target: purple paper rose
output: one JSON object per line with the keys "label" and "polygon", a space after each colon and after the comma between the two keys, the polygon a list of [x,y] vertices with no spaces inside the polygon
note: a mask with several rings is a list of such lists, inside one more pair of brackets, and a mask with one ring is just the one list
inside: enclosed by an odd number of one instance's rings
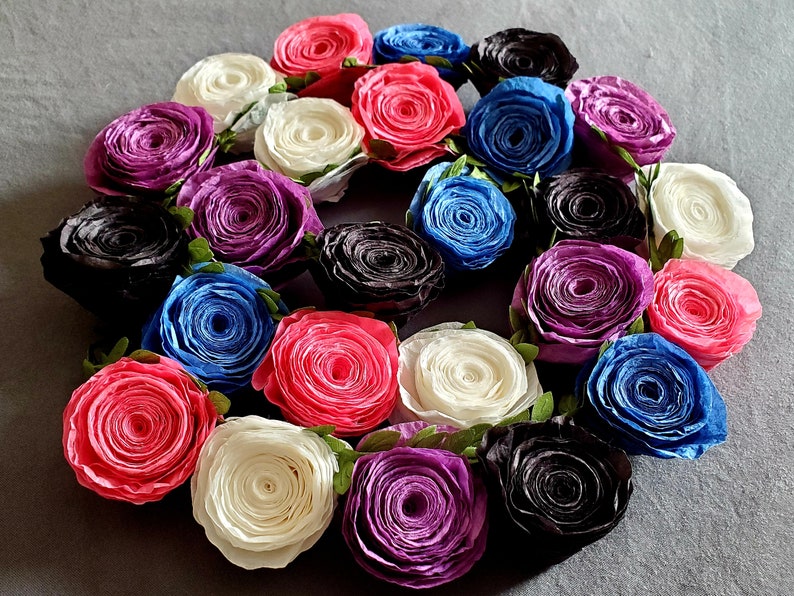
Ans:
{"label": "purple paper rose", "polygon": [[667,113],[652,96],[632,82],[615,76],[598,76],[571,82],[564,93],[571,103],[576,117],[574,131],[577,144],[577,154],[581,153],[582,160],[628,182],[633,178],[634,170],[590,127],[594,126],[603,131],[610,145],[624,148],[641,167],[660,161],[673,142],[676,131]]}
{"label": "purple paper rose", "polygon": [[380,579],[409,588],[427,588],[444,584],[465,574],[484,553],[487,533],[487,495],[483,482],[474,475],[466,458],[443,450],[405,447],[363,456],[356,461],[343,518],[343,535],[357,562],[366,570]]}
{"label": "purple paper rose", "polygon": [[602,342],[624,336],[628,328],[646,309],[653,297],[653,274],[647,262],[640,257],[619,247],[581,240],[564,240],[533,260],[524,271],[515,289],[511,304],[511,325],[515,332],[526,328],[530,334],[536,333],[540,350],[538,360],[558,363],[581,364],[596,355]]}
{"label": "purple paper rose", "polygon": [[194,218],[187,232],[194,237],[204,237],[219,260],[239,266],[258,276],[267,276],[303,258],[302,242],[305,232],[317,234],[324,228],[314,208],[308,189],[282,174],[264,169],[256,160],[248,160],[221,166],[198,174],[185,182],[177,198],[177,205],[188,207],[194,211]]}
{"label": "purple paper rose", "polygon": [[163,102],[143,106],[119,117],[102,129],[89,146],[84,162],[86,181],[91,188],[100,193],[109,195],[150,194],[163,193],[173,185],[211,167],[217,148],[214,142],[213,118],[204,108],[186,106],[173,102]]}

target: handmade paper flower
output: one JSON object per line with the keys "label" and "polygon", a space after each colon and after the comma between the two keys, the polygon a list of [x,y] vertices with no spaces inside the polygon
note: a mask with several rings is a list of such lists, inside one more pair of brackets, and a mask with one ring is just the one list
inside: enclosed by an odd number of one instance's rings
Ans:
{"label": "handmade paper flower", "polygon": [[710,262],[731,270],[740,260],[752,252],[754,245],[752,226],[753,214],[749,199],[738,188],[735,182],[727,175],[701,164],[663,163],[658,176],[652,185],[649,203],[653,214],[655,239],[659,242],[669,230],[674,230],[684,239],[683,258]]}
{"label": "handmade paper flower", "polygon": [[337,311],[317,311],[305,309],[295,311],[280,322],[271,346],[264,360],[254,374],[252,382],[255,389],[262,390],[269,401],[280,408],[286,420],[302,426],[334,425],[337,436],[356,436],[372,430],[388,417],[396,401],[398,393],[396,375],[398,360],[395,336],[386,322]]}
{"label": "handmade paper flower", "polygon": [[[223,392],[233,392],[249,385],[253,372],[262,360],[274,334],[275,326],[267,301],[257,292],[272,291],[269,285],[257,277],[233,265],[223,265],[223,273],[197,272],[186,277],[178,276],[164,302],[147,322],[142,331],[142,348],[166,355],[181,363],[187,370],[214,389]],[[282,315],[288,312],[283,302],[270,300]]]}
{"label": "handmade paper flower", "polygon": [[386,64],[372,70],[356,82],[352,99],[352,112],[357,121],[365,128],[364,144],[367,152],[374,154],[383,167],[398,171],[404,171],[423,165],[447,152],[443,140],[447,135],[457,133],[465,121],[463,107],[452,86],[440,78],[436,69],[421,62],[410,62],[402,64]]}
{"label": "handmade paper flower", "polygon": [[[468,56],[470,48],[458,34],[437,26],[417,23],[395,25],[377,32],[374,36],[373,57],[376,64],[393,63],[403,61],[407,58],[414,58],[426,63],[430,63],[437,68],[441,77],[457,88],[465,82],[466,78],[460,69],[462,64]],[[446,66],[438,65],[441,58],[450,64]]]}
{"label": "handmade paper flower", "polygon": [[597,169],[587,168],[574,168],[552,177],[541,180],[534,189],[533,198],[537,203],[537,211],[542,219],[544,228],[544,238],[553,235],[557,240],[570,239],[583,239],[597,242],[614,244],[631,251],[646,239],[646,220],[633,192],[623,181]]}
{"label": "handmade paper flower", "polygon": [[491,182],[466,175],[453,176],[438,180],[452,163],[442,162],[430,168],[426,173],[409,207],[414,230],[440,252],[446,266],[453,270],[473,270],[485,268],[508,250],[513,242],[516,217],[514,209],[502,192]]}
{"label": "handmade paper flower", "polygon": [[553,85],[564,88],[578,69],[579,65],[563,41],[556,34],[536,32],[522,28],[509,28],[482,39],[472,46],[469,58],[472,66],[471,78],[481,95],[485,95],[502,79],[520,76],[537,77]]}
{"label": "handmade paper flower", "polygon": [[276,39],[271,64],[276,71],[291,76],[303,77],[309,72],[315,72],[322,77],[340,69],[345,58],[355,58],[359,63],[368,64],[371,58],[373,41],[372,36],[365,21],[358,14],[339,14],[335,15],[310,17],[294,24],[283,31]]}
{"label": "handmade paper flower", "polygon": [[295,179],[300,179],[308,185],[315,203],[326,201],[338,201],[344,192],[353,173],[368,162],[367,155],[361,152],[361,142],[364,136],[364,130],[348,109],[331,99],[305,97],[272,106],[256,133],[254,152],[257,159],[267,167]]}
{"label": "handmade paper flower", "polygon": [[487,496],[484,486],[472,471],[466,458],[444,450],[401,447],[361,457],[356,462],[342,520],[342,530],[345,540],[355,559],[365,570],[380,579],[408,588],[427,588],[444,584],[464,575],[484,553],[487,533]]}
{"label": "handmade paper flower", "polygon": [[45,279],[77,301],[80,305],[106,320],[119,320],[139,326],[164,298],[174,279],[188,260],[188,239],[174,218],[158,203],[135,197],[103,197],[90,201],[74,214],[62,220],[58,226],[41,239],[44,251],[41,260]]}
{"label": "handmade paper flower", "polygon": [[251,105],[268,96],[270,88],[282,79],[263,58],[254,55],[242,53],[225,53],[207,57],[199,61],[184,73],[177,83],[172,101],[189,106],[201,106],[212,116],[214,124],[214,132],[219,133],[229,128],[237,117]]}
{"label": "handmade paper flower", "polygon": [[727,434],[726,408],[722,397],[705,371],[682,349],[655,333],[641,333],[617,339],[597,361],[588,376],[586,368],[580,376],[579,393],[590,409],[586,422],[595,432],[631,453],[666,458],[696,459],[708,449],[725,441]]}
{"label": "handmade paper flower", "polygon": [[384,320],[404,320],[437,298],[444,286],[444,267],[441,255],[426,242],[406,227],[382,222],[343,223],[324,230],[317,238],[319,254],[312,272],[327,300],[350,310],[367,310]]}
{"label": "handmade paper flower", "polygon": [[[565,93],[571,104],[576,117],[574,128],[577,143],[581,145],[582,161],[599,168],[628,182],[634,177],[634,170],[610,146],[624,148],[639,166],[643,166],[659,162],[671,145],[676,135],[676,131],[667,113],[653,97],[634,83],[616,76],[598,76],[571,82]],[[594,125],[606,135],[607,143],[593,130]]]}
{"label": "handmade paper flower", "polygon": [[138,504],[156,501],[187,480],[194,470],[201,446],[214,427],[218,416],[206,389],[201,389],[178,363],[163,357],[152,363],[142,363],[126,357],[101,369],[74,391],[64,413],[63,447],[66,459],[75,472],[79,483],[103,497]]}
{"label": "handmade paper flower", "polygon": [[326,75],[297,92],[298,97],[315,97],[332,99],[349,109],[352,105],[352,95],[356,81],[372,69],[367,65],[356,65],[345,67]]}
{"label": "handmade paper flower", "polygon": [[751,339],[756,327],[756,320],[761,316],[762,308],[755,290],[749,281],[735,273],[713,264],[691,260],[670,259],[654,277],[654,297],[648,308],[648,317],[651,329],[684,349],[706,370],[710,370],[740,350]]}
{"label": "handmade paper flower", "polygon": [[561,89],[538,78],[521,76],[502,81],[474,105],[462,131],[473,154],[490,166],[506,174],[518,173],[530,177],[537,173],[542,177],[552,176],[566,170],[570,164],[573,141],[574,114]]}
{"label": "handmade paper flower", "polygon": [[548,562],[558,562],[610,532],[623,517],[633,490],[631,464],[624,451],[608,445],[580,426],[574,425],[570,419],[558,417],[544,422],[523,422],[490,428],[485,434],[476,454],[484,466],[487,478],[496,488],[493,492],[502,496],[502,505],[513,525],[527,534],[531,540],[524,546],[535,557]]}
{"label": "handmade paper flower", "polygon": [[211,434],[202,449],[191,485],[194,518],[205,530],[208,539],[230,562],[245,569],[268,568],[282,568],[316,543],[331,523],[337,500],[333,487],[333,477],[338,468],[337,460],[330,448],[317,434],[282,421],[271,420],[255,416],[228,419]]}
{"label": "handmade paper flower", "polygon": [[217,167],[194,176],[184,184],[177,197],[177,204],[191,208],[195,214],[188,232],[191,236],[205,238],[219,260],[237,265],[258,276],[267,277],[279,272],[281,277],[286,276],[285,267],[296,266],[306,259],[302,243],[305,233],[317,234],[324,228],[311,201],[309,191],[278,172],[267,171],[255,160],[247,160]]}
{"label": "handmade paper flower", "polygon": [[481,423],[494,424],[528,409],[543,392],[533,363],[528,364],[507,340],[487,330],[474,328],[464,328],[460,322],[448,322],[420,331],[403,341],[399,347],[399,367],[398,374],[400,398],[389,418],[392,423],[419,420],[432,424],[444,424],[460,428],[467,428]]}
{"label": "handmade paper flower", "polygon": [[119,117],[102,129],[91,143],[83,161],[87,184],[98,193],[110,195],[134,195],[144,193],[163,193],[175,184],[188,178],[196,173],[211,168],[217,147],[214,144],[213,118],[204,108],[187,106],[174,102],[163,102],[143,106]]}
{"label": "handmade paper flower", "polygon": [[643,313],[653,297],[653,275],[647,262],[640,257],[618,247],[581,240],[564,240],[532,261],[520,278],[513,295],[511,308],[521,325],[511,316],[511,324],[515,332],[525,325],[538,334],[539,355],[537,360],[562,363],[582,364],[595,355],[604,341],[613,340],[624,335],[631,324]]}

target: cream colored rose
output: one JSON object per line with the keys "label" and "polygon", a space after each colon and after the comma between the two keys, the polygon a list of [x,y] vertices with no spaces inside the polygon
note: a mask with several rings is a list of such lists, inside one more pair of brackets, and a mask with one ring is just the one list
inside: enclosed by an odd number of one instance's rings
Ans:
{"label": "cream colored rose", "polygon": [[[309,183],[314,202],[338,200],[346,188],[348,180],[354,171],[366,163],[368,157],[360,151],[364,130],[355,120],[349,110],[333,99],[307,97],[271,106],[262,124],[256,132],[254,150],[256,158],[267,167],[297,180],[309,174],[322,174]],[[329,166],[337,166],[326,172]]]}
{"label": "cream colored rose", "polygon": [[204,527],[208,539],[234,564],[247,569],[263,568],[282,568],[317,542],[331,522],[337,499],[333,487],[333,477],[338,468],[336,458],[328,445],[316,434],[286,422],[265,419],[255,415],[239,418],[232,418],[216,428],[204,444],[191,485],[194,518]]}
{"label": "cream colored rose", "polygon": [[753,215],[749,200],[739,189],[731,178],[702,164],[662,163],[658,177],[651,186],[650,201],[654,222],[654,232],[657,242],[670,230],[675,230],[684,240],[683,259],[693,259],[712,263],[730,269],[753,250],[754,243],[752,227]]}
{"label": "cream colored rose", "polygon": [[207,110],[213,118],[215,134],[221,132],[229,128],[240,113],[253,103],[268,97],[270,87],[281,81],[282,77],[275,72],[265,60],[255,55],[239,53],[225,53],[207,57],[198,62],[182,75],[176,86],[172,101],[191,106],[200,106]]}
{"label": "cream colored rose", "polygon": [[400,343],[398,376],[401,399],[389,419],[391,423],[419,420],[432,424],[445,424],[463,428],[482,423],[493,424],[529,408],[543,392],[533,364],[527,364],[507,340],[489,331],[480,329],[463,329],[462,323],[452,322],[442,324],[419,332]]}

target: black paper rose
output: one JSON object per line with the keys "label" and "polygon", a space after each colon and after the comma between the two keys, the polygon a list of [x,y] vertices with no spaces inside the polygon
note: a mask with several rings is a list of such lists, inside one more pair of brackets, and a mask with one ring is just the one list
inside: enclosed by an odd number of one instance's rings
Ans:
{"label": "black paper rose", "polygon": [[[557,241],[565,239],[580,239],[612,244],[631,250],[644,241],[646,232],[645,217],[638,205],[636,197],[621,179],[611,176],[600,170],[592,168],[575,168],[540,181],[533,191],[541,227],[539,231],[544,242],[552,237]],[[523,213],[532,212],[524,208]]]}
{"label": "black paper rose", "polygon": [[134,197],[102,196],[86,204],[76,213],[61,221],[59,226],[41,239],[44,250],[41,260],[45,279],[99,317],[108,321],[119,320],[136,327],[163,301],[174,279],[188,260],[188,239],[177,222],[167,210],[157,203]]}
{"label": "black paper rose", "polygon": [[376,221],[365,223],[344,223],[325,229],[317,238],[319,253],[316,264],[313,268],[314,276],[329,301],[347,309],[372,311],[378,318],[402,322],[438,296],[444,285],[443,261],[440,254],[426,242],[405,226]]}
{"label": "black paper rose", "polygon": [[518,76],[536,77],[564,89],[578,69],[578,63],[563,41],[556,34],[535,32],[522,28],[510,28],[496,33],[477,42],[471,47],[469,58],[472,81],[481,95],[485,94],[502,79]]}
{"label": "black paper rose", "polygon": [[527,548],[548,563],[558,562],[610,532],[624,515],[633,488],[631,464],[623,451],[608,445],[569,419],[557,417],[545,422],[523,422],[487,430],[476,454],[484,466],[489,483],[495,494],[501,494],[509,521],[532,538]]}

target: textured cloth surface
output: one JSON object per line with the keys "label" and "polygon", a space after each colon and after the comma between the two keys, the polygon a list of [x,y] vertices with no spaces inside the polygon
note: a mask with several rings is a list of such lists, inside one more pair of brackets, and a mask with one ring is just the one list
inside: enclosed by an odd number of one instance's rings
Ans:
{"label": "textured cloth surface", "polygon": [[[2,373],[0,377],[0,489],[4,512],[0,520],[0,593],[28,594],[327,593],[398,593],[358,570],[335,530],[284,570],[246,572],[225,561],[192,519],[186,486],[156,504],[137,506],[106,501],[78,485],[61,452],[61,414],[72,389],[81,382],[80,358],[98,335],[95,319],[41,278],[39,237],[93,196],[83,179],[82,158],[91,138],[111,119],[143,104],[169,99],[179,75],[200,58],[221,52],[242,51],[269,57],[276,34],[293,22],[315,14],[359,12],[374,31],[399,22],[427,22],[459,32],[468,43],[512,25],[558,33],[582,65],[575,78],[616,73],[646,88],[668,111],[679,133],[667,160],[704,163],[733,177],[753,203],[756,249],[735,268],[755,285],[765,311],[750,346],[711,373],[729,408],[729,439],[696,462],[634,458],[636,489],[624,521],[607,537],[553,568],[533,574],[531,562],[488,555],[465,578],[438,590],[440,594],[490,593],[568,596],[584,594],[733,595],[794,593],[794,378],[791,349],[792,217],[791,99],[794,82],[794,3],[788,0],[762,2],[653,0],[644,3],[518,0],[493,2],[405,0],[401,2],[229,1],[138,0],[134,2],[92,2],[88,0],[0,0],[0,296]],[[480,326],[504,333],[513,279],[501,279],[498,271],[470,281],[452,282],[443,297],[403,329],[403,337],[433,321],[475,319]],[[379,218],[400,222],[420,175],[397,176],[370,165],[354,177],[350,195],[339,204],[319,210],[324,223]],[[310,279],[303,277],[290,292],[322,302]],[[461,91],[467,109],[477,95],[469,84]]]}

